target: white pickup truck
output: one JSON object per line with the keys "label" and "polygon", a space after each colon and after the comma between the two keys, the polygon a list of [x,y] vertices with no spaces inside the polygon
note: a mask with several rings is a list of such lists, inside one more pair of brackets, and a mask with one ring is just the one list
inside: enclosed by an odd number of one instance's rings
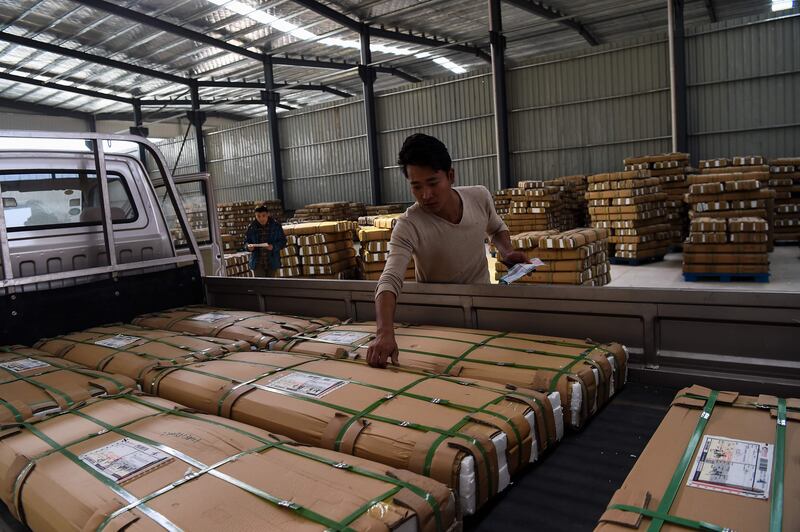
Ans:
{"label": "white pickup truck", "polygon": [[[164,157],[152,143],[139,137],[95,134],[0,131],[0,139],[78,140],[86,143],[87,149],[69,152],[48,150],[0,150],[0,193],[4,207],[0,211],[0,345],[33,343],[42,338],[112,322],[128,322],[136,315],[205,301],[214,306],[318,316],[328,315],[364,321],[374,319],[374,282],[222,277],[211,177],[207,175],[172,177]],[[399,300],[397,320],[458,327],[528,332],[558,336],[588,336],[597,341],[621,341],[631,349],[630,381],[679,387],[697,383],[719,389],[800,396],[800,361],[796,358],[800,317],[799,293],[716,290],[660,290],[637,288],[534,286],[458,286],[409,283]],[[104,142],[114,140],[141,144],[157,166],[160,178],[154,180],[135,156],[104,153]],[[652,393],[645,390],[615,404],[624,411],[609,414],[626,418],[652,411]],[[577,492],[609,489],[603,472],[558,480]],[[512,497],[494,512],[511,515],[531,510],[532,502],[516,503]],[[569,513],[603,511],[607,497],[593,506],[570,500]],[[14,522],[0,505],[0,530],[26,530]],[[625,438],[647,441],[651,429],[633,426]],[[583,460],[585,453],[574,458],[562,450],[565,460]],[[609,445],[617,450],[619,442],[611,437]],[[595,441],[588,431],[582,441]],[[661,417],[650,414],[656,424]]]}

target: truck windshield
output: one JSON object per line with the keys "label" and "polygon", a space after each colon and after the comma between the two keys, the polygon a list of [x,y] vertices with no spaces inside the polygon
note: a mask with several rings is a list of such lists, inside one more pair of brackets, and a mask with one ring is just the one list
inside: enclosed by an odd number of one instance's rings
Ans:
{"label": "truck windshield", "polygon": [[[102,216],[99,186],[95,171],[55,170],[39,170],[23,171],[15,170],[0,172],[0,185],[6,224],[9,230],[23,230],[27,228],[49,228],[78,225],[93,225],[101,223]],[[120,174],[108,172],[108,186],[111,216],[114,223],[134,222],[138,217],[128,186]]]}

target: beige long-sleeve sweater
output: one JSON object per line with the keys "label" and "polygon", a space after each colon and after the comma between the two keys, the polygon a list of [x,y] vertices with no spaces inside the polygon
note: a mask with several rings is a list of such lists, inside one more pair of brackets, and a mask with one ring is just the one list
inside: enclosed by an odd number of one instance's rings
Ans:
{"label": "beige long-sleeve sweater", "polygon": [[463,212],[461,222],[455,224],[435,215],[426,212],[417,204],[412,205],[398,220],[393,230],[389,246],[389,257],[377,285],[375,297],[386,290],[398,295],[402,288],[405,271],[412,255],[415,262],[416,282],[429,283],[484,284],[490,282],[484,242],[487,235],[491,238],[508,228],[496,213],[492,194],[484,186],[466,186],[453,188],[460,196],[463,203]]}

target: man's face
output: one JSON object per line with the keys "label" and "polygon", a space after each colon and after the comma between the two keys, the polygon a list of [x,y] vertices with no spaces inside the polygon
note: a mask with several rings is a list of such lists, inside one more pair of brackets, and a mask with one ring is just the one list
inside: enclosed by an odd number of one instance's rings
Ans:
{"label": "man's face", "polygon": [[255,215],[256,219],[259,224],[263,225],[267,224],[269,215],[265,212],[257,212]]}
{"label": "man's face", "polygon": [[407,177],[412,193],[419,204],[425,211],[434,214],[439,213],[448,200],[451,189],[454,182],[454,171],[452,168],[448,171],[440,170],[436,171],[429,167],[423,166],[407,165],[406,168]]}

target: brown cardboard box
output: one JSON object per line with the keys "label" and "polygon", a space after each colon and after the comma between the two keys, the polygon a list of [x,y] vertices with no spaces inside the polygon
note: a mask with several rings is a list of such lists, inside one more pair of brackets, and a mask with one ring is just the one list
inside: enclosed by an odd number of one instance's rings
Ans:
{"label": "brown cardboard box", "polygon": [[[627,377],[627,350],[621,344],[597,344],[590,341],[517,333],[429,326],[395,326],[395,336],[399,349],[401,367],[468,378],[480,379],[535,390],[549,394],[557,391],[560,396],[559,404],[564,405],[564,420],[571,427],[578,428],[623,385]],[[289,340],[282,348],[278,343],[277,348],[308,353],[332,355],[346,350],[366,359],[367,348],[375,333],[374,323],[333,326],[327,331],[308,334],[295,341]],[[345,344],[339,337],[356,340]]]}
{"label": "brown cardboard box", "polygon": [[732,218],[728,220],[728,231],[732,233],[762,233],[768,231],[768,223],[763,219],[755,217],[742,217],[740,218]]}
{"label": "brown cardboard box", "polygon": [[241,340],[196,336],[161,330],[145,328],[134,325],[110,325],[88,329],[53,338],[40,340],[34,347],[53,355],[97,370],[124,375],[137,381],[148,370],[157,366],[174,365],[217,357],[230,353],[250,349],[250,344]]}
{"label": "brown cardboard box", "polygon": [[19,345],[0,347],[0,397],[5,408],[0,408],[0,426],[12,424],[54,413],[65,411],[93,397],[107,394],[112,395],[137,389],[135,381],[124,376],[90,370],[78,364],[57,358],[39,350]]}
{"label": "brown cardboard box", "polygon": [[304,333],[338,323],[338,319],[332,317],[310,318],[273,313],[253,312],[196,305],[142,315],[134,319],[133,323],[140,326],[186,333],[203,336],[210,336],[244,341],[257,348],[267,348],[271,342],[300,333]]}
{"label": "brown cardboard box", "polygon": [[351,247],[346,247],[348,248],[328,254],[320,255],[310,255],[303,258],[303,266],[326,266],[345,261],[356,256],[355,249]]}
{"label": "brown cardboard box", "polygon": [[[616,532],[654,530],[654,520],[635,508],[667,514],[674,517],[703,522],[738,532],[760,532],[768,530],[800,531],[800,447],[796,444],[800,436],[800,399],[786,399],[788,410],[784,420],[778,421],[778,399],[770,396],[748,397],[732,392],[714,392],[698,385],[679,392],[666,416],[623,484],[610,501],[609,508],[601,517],[595,532]],[[755,454],[759,461],[757,466],[770,475],[770,487],[762,493],[760,484],[754,489],[735,488],[733,478],[730,485],[724,485],[727,461],[721,460],[723,469],[715,476],[697,472],[696,465],[700,452],[713,453],[724,446],[730,452],[745,457],[741,450],[764,451],[763,455]],[[667,521],[660,530],[664,532],[678,532],[690,529]],[[782,512],[782,522],[771,523],[771,507],[774,503]],[[777,475],[783,475],[780,497],[776,496]],[[777,454],[783,454],[782,467],[775,469]],[[772,455],[773,467],[760,461]],[[767,451],[760,444],[773,445],[772,451]],[[614,505],[627,505],[628,509],[617,509]],[[674,478],[675,491],[670,489],[670,481]],[[714,466],[710,460],[706,465],[706,471]],[[715,395],[713,406],[710,400]]]}
{"label": "brown cardboard box", "polygon": [[213,416],[191,413],[180,405],[162,399],[128,394],[111,398],[94,398],[68,415],[59,415],[5,430],[0,441],[0,496],[15,516],[35,531],[56,532],[104,529],[110,531],[191,530],[195,531],[252,530],[310,531],[324,529],[347,529],[374,532],[399,528],[424,531],[457,529],[458,521],[454,500],[446,487],[430,479],[365,460],[325,450],[299,446],[289,440],[243,424]]}
{"label": "brown cardboard box", "polygon": [[384,240],[386,241],[390,240],[392,231],[391,229],[386,229],[370,227],[361,227],[358,232],[358,239],[362,242],[380,241]]}
{"label": "brown cardboard box", "polygon": [[723,219],[708,218],[704,217],[699,217],[690,221],[690,228],[691,232],[700,233],[724,233],[727,229],[727,221]]}
{"label": "brown cardboard box", "polygon": [[306,257],[314,255],[324,255],[348,249],[353,247],[352,242],[348,239],[324,244],[308,245],[303,245],[298,248],[298,255],[302,257]]}
{"label": "brown cardboard box", "polygon": [[[242,352],[215,360],[150,372],[141,380],[144,391],[204,412],[222,416],[290,437],[300,442],[357,456],[429,476],[458,490],[466,512],[471,513],[508,485],[510,476],[536,458],[535,405],[544,396],[510,391],[493,383],[444,377],[396,369],[380,370],[362,363],[287,352]],[[470,478],[471,466],[463,462],[470,457],[475,465]]]}

